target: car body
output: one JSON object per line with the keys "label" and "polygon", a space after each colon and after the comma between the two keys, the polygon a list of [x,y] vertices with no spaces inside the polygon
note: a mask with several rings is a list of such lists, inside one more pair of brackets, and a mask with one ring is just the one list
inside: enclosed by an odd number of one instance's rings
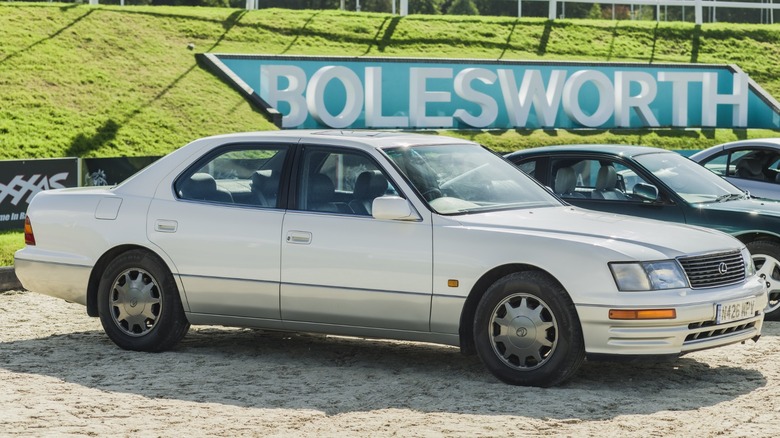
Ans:
{"label": "car body", "polygon": [[509,160],[550,188],[565,201],[573,205],[589,209],[713,228],[732,234],[745,243],[752,254],[756,266],[768,289],[769,303],[766,311],[768,319],[780,318],[780,202],[755,198],[747,195],[736,187],[692,161],[674,152],[652,147],[622,145],[564,145],[521,150],[507,155]]}
{"label": "car body", "polygon": [[780,138],[764,138],[758,139],[742,140],[718,145],[698,152],[690,156],[692,160],[704,166],[743,190],[748,191],[752,196],[769,199],[780,200]]}
{"label": "car body", "polygon": [[[99,316],[107,335],[122,349],[157,351],[173,348],[193,323],[433,342],[457,346],[467,353],[476,352],[491,372],[507,383],[545,386],[559,384],[574,373],[585,358],[668,357],[759,337],[767,295],[742,242],[717,231],[588,211],[567,206],[501,157],[473,142],[434,135],[350,131],[276,131],[218,136],[197,140],[157,161],[116,187],[51,190],[39,193],[29,205],[25,230],[26,247],[15,253],[16,274],[27,289],[86,305],[88,315]],[[701,263],[709,278],[693,271],[691,263]]]}

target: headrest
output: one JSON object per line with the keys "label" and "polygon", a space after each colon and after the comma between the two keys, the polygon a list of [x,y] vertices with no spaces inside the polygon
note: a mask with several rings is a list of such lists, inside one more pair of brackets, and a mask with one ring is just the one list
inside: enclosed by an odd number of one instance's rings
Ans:
{"label": "headrest", "polygon": [[326,175],[318,173],[311,176],[309,183],[308,200],[315,202],[330,202],[335,193],[335,186],[331,179]]}
{"label": "headrest", "polygon": [[605,165],[600,167],[597,176],[596,185],[595,190],[610,190],[616,188],[617,179],[617,175],[616,171],[614,167],[610,165]]}
{"label": "headrest", "polygon": [[387,180],[380,170],[374,170],[372,171],[365,171],[360,174],[356,180],[353,194],[355,198],[362,199],[372,199],[384,195],[388,185]]}
{"label": "headrest", "polygon": [[195,173],[187,179],[181,187],[180,192],[181,196],[188,198],[203,199],[207,197],[211,194],[218,190],[215,179],[210,175],[206,173]]}
{"label": "headrest", "polygon": [[574,169],[570,167],[564,167],[557,170],[554,182],[554,192],[560,194],[565,193],[569,193],[573,191],[576,185],[576,178]]}

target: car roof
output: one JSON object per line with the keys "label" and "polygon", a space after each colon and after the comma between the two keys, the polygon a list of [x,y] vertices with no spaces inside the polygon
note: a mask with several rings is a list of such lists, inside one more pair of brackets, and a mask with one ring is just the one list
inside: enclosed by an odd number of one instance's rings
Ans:
{"label": "car roof", "polygon": [[739,140],[719,145],[726,149],[730,149],[735,148],[746,146],[760,146],[780,148],[780,138],[754,138],[756,139]]}
{"label": "car roof", "polygon": [[653,147],[645,146],[610,144],[577,144],[575,145],[566,145],[546,146],[520,150],[507,155],[509,157],[552,154],[567,153],[597,153],[630,157],[651,153],[661,153],[674,152],[665,149]]}
{"label": "car roof", "polygon": [[341,144],[366,149],[380,149],[386,147],[394,147],[408,145],[465,144],[478,145],[471,141],[446,136],[436,135],[435,131],[428,134],[397,131],[351,130],[326,129],[312,130],[303,130],[292,129],[288,130],[248,132],[219,135],[201,139],[221,143],[231,140],[236,141],[248,141],[267,140],[275,138],[297,139],[301,143]]}

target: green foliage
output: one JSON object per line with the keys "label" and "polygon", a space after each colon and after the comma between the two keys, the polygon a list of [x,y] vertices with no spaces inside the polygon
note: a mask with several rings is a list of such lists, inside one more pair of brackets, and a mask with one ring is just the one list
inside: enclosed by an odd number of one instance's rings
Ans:
{"label": "green foliage", "polygon": [[436,15],[441,14],[441,8],[444,0],[413,0],[408,3],[409,13],[412,14],[421,14]]}
{"label": "green foliage", "polygon": [[450,6],[447,10],[447,13],[451,15],[479,15],[479,11],[475,5],[472,0],[453,0]]}
{"label": "green foliage", "polygon": [[13,265],[13,256],[15,251],[24,247],[24,236],[23,232],[17,231],[0,231],[0,266],[9,266]]}
{"label": "green foliage", "polygon": [[593,3],[589,11],[588,10],[587,18],[590,19],[599,19],[603,18],[601,6],[597,3]]}

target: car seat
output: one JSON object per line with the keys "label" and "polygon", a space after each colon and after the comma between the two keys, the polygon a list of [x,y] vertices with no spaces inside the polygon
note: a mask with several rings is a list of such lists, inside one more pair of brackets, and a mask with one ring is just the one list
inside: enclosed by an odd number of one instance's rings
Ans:
{"label": "car seat", "polygon": [[592,194],[592,197],[596,199],[621,200],[627,199],[626,195],[617,188],[617,173],[613,165],[602,165],[599,170],[597,175],[595,189]]}
{"label": "car seat", "polygon": [[562,167],[557,170],[554,182],[554,192],[562,197],[579,198],[584,198],[585,196],[581,193],[576,192],[576,177],[575,170],[571,167]]}
{"label": "car seat", "polygon": [[353,212],[362,215],[371,215],[373,199],[384,195],[387,190],[388,184],[386,177],[377,169],[372,171],[365,171],[359,174],[356,180],[353,193],[354,199],[348,203]]}

